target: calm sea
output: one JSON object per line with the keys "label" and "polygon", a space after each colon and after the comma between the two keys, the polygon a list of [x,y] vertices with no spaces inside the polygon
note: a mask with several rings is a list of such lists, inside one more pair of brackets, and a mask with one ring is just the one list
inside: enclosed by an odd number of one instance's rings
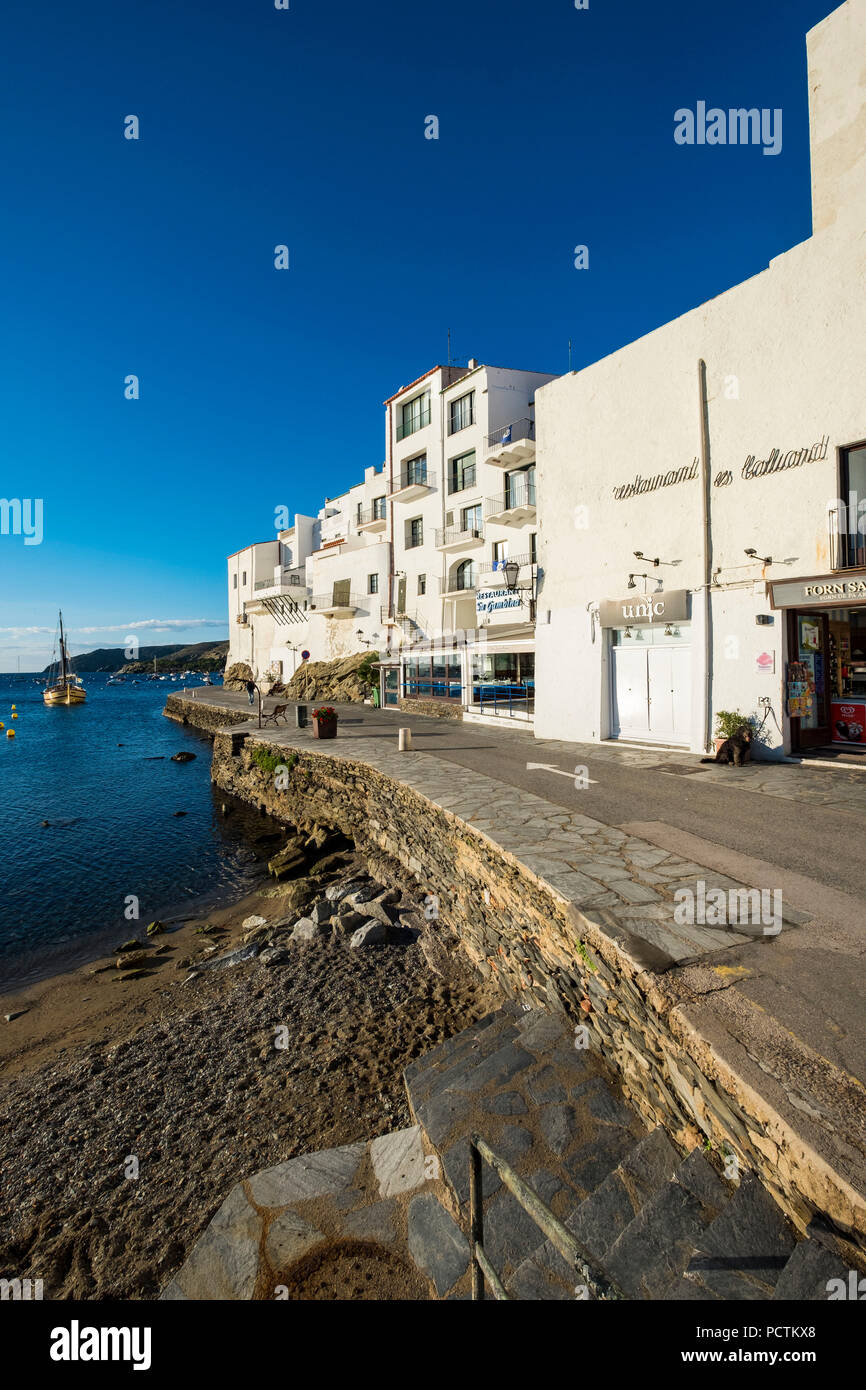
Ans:
{"label": "calm sea", "polygon": [[[261,881],[269,846],[263,837],[274,825],[235,802],[228,818],[219,811],[226,794],[213,791],[209,777],[212,744],[205,737],[162,716],[166,694],[181,687],[164,681],[108,686],[106,674],[84,676],[88,697],[85,706],[50,708],[43,704],[41,678],[0,674],[0,720],[17,734],[12,740],[0,729],[0,990],[10,989],[95,958],[141,930],[153,918],[183,917],[237,898]],[[124,919],[126,899],[133,894],[140,900],[140,921]],[[183,749],[196,753],[195,762],[175,764],[170,755]],[[19,718],[10,718],[15,703]]]}

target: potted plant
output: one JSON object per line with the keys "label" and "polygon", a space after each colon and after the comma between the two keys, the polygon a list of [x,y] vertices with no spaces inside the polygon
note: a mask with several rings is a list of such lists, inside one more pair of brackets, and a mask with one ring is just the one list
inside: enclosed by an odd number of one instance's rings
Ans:
{"label": "potted plant", "polygon": [[329,706],[323,706],[312,711],[314,737],[320,739],[336,738],[338,716],[336,710]]}
{"label": "potted plant", "polygon": [[716,720],[714,743],[715,752],[718,752],[722,744],[731,737],[744,725],[750,726],[754,732],[754,719],[737,711],[718,711],[715,716]]}

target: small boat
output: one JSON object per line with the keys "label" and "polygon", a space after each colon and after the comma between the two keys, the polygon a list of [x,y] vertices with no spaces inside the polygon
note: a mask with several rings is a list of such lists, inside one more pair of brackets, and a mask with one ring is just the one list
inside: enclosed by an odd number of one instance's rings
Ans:
{"label": "small boat", "polygon": [[59,616],[59,642],[60,656],[59,663],[51,663],[60,666],[58,677],[52,683],[50,675],[43,694],[44,703],[51,706],[84,704],[86,698],[86,692],[78,676],[74,674],[68,653],[62,620],[62,611]]}

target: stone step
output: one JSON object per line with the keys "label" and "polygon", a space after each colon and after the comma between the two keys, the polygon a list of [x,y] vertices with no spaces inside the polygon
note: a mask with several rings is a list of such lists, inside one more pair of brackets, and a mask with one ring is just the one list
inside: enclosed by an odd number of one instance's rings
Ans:
{"label": "stone step", "polygon": [[[845,1263],[831,1251],[809,1239],[797,1244],[779,1277],[772,1296],[775,1301],[791,1300],[826,1301],[834,1295],[837,1299],[862,1298],[866,1290],[866,1281],[862,1291],[857,1290],[856,1283],[863,1276],[851,1265]],[[832,1281],[842,1281],[834,1286]],[[855,1279],[850,1278],[853,1270]]]}
{"label": "stone step", "polygon": [[[728,1202],[697,1240],[683,1273],[696,1289],[722,1299],[745,1300],[766,1300],[772,1298],[777,1284],[797,1246],[797,1236],[775,1203],[753,1174],[746,1172]],[[800,1256],[790,1281],[800,1265]]]}

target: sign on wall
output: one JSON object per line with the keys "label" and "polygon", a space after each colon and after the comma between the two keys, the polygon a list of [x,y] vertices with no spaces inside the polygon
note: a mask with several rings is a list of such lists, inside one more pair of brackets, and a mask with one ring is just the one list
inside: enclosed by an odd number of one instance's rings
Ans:
{"label": "sign on wall", "polygon": [[688,590],[680,590],[655,593],[621,599],[602,601],[599,606],[600,625],[604,628],[617,628],[627,626],[648,626],[652,624],[685,621],[688,616]]}
{"label": "sign on wall", "polygon": [[493,615],[497,613],[518,610],[522,608],[522,595],[518,592],[513,592],[501,587],[488,588],[476,591],[476,617]]}
{"label": "sign on wall", "polygon": [[794,607],[798,608],[825,604],[840,600],[866,598],[866,579],[862,578],[845,580],[832,578],[805,581],[787,581],[771,584],[773,606],[777,608]]}

